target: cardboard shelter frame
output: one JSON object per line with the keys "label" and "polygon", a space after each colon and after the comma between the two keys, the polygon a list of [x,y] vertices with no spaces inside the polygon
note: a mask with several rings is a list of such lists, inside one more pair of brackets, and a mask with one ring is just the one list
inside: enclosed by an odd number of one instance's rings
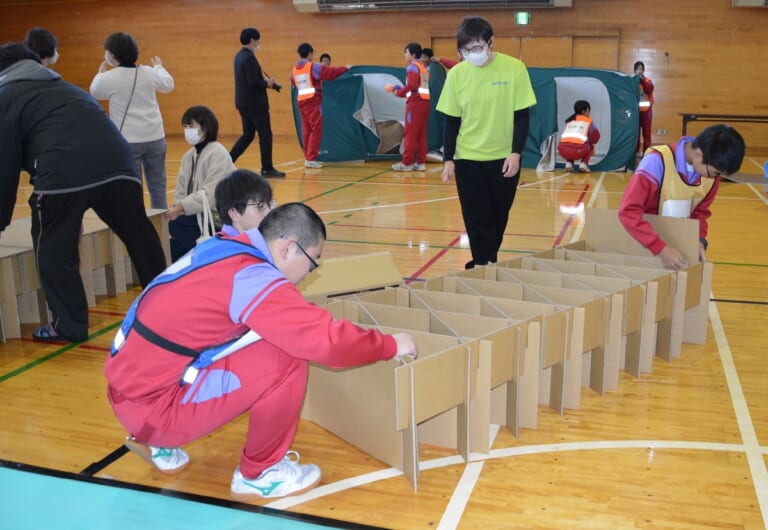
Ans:
{"label": "cardboard shelter frame", "polygon": [[[712,269],[711,264],[697,263],[681,271],[664,270],[658,259],[633,248],[614,211],[588,212],[586,240],[493,265],[445,275],[405,286],[386,252],[352,259],[324,260],[325,284],[307,296],[327,305],[334,314],[386,332],[407,331],[414,335],[420,348],[420,358],[403,366],[390,362],[339,371],[312,366],[304,416],[404,473],[417,490],[419,467],[419,442],[454,448],[467,462],[472,452],[488,454],[490,423],[504,424],[518,437],[520,428],[536,428],[539,404],[547,404],[560,413],[579,406],[581,388],[588,385],[602,395],[618,385],[620,368],[636,376],[652,370],[654,354],[668,361],[679,355],[683,340],[706,337],[706,309]],[[697,259],[698,228],[687,219],[650,219],[667,241],[693,241],[687,250]],[[359,396],[372,393],[382,398],[374,411]],[[355,278],[347,266],[353,262],[367,272],[349,284],[346,277]]]}

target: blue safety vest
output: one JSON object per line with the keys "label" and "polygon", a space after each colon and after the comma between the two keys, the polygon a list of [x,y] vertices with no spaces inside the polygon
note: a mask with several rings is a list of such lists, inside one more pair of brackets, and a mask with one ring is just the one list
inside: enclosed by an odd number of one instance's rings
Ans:
{"label": "blue safety vest", "polygon": [[170,266],[153,280],[149,284],[131,305],[123,322],[112,343],[111,355],[115,356],[120,351],[131,331],[135,332],[149,342],[171,352],[193,358],[181,376],[180,385],[192,383],[201,369],[208,367],[214,362],[235,352],[247,345],[257,341],[261,338],[257,333],[251,330],[236,338],[221,344],[213,345],[197,350],[179,344],[154,332],[137,318],[137,310],[145,295],[153,288],[171,283],[192,272],[238,255],[249,255],[267,263],[272,263],[258,249],[246,243],[236,240],[225,238],[217,235],[197,245],[193,251],[188,253]]}

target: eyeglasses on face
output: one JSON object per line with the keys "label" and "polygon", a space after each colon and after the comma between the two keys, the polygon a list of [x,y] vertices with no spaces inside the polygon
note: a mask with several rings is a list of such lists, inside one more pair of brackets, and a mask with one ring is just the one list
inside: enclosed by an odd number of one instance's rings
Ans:
{"label": "eyeglasses on face", "polygon": [[482,44],[469,47],[464,47],[459,49],[459,51],[462,55],[466,57],[471,53],[479,53],[483,51],[487,45],[487,43],[482,43]]}
{"label": "eyeglasses on face", "polygon": [[277,205],[276,200],[272,199],[272,200],[265,202],[250,202],[246,204],[247,207],[251,206],[255,206],[258,211],[271,210]]}
{"label": "eyeglasses on face", "polygon": [[[319,264],[311,257],[297,240],[293,240],[299,250],[303,253],[308,260],[310,264],[309,271],[310,273],[319,267]],[[288,239],[287,236],[281,236],[281,239]]]}

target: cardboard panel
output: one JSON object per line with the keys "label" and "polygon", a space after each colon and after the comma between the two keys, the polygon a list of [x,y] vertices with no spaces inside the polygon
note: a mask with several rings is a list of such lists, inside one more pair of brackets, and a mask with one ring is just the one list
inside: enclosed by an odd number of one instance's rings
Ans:
{"label": "cardboard panel", "polygon": [[[590,208],[585,211],[586,226],[585,235],[585,241],[588,246],[598,250],[605,250],[621,254],[626,254],[642,256],[651,256],[650,252],[642,246],[628,234],[619,220],[617,210]],[[645,214],[644,219],[649,222],[666,243],[679,250],[688,260],[689,265],[698,263],[699,229],[698,220],[667,217]]]}
{"label": "cardboard panel", "polygon": [[342,293],[363,291],[380,287],[386,285],[396,285],[402,283],[402,277],[388,251],[375,253],[337,258],[329,258],[322,260],[322,265],[300,285],[300,291],[305,294],[310,295],[320,294],[333,295]]}

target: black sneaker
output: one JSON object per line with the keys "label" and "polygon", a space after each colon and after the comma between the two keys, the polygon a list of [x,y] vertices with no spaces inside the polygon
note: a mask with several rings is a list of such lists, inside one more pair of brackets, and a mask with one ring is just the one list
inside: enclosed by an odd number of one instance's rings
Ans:
{"label": "black sneaker", "polygon": [[285,178],[287,173],[279,171],[275,169],[270,169],[268,170],[262,170],[262,171],[261,175],[266,178]]}

